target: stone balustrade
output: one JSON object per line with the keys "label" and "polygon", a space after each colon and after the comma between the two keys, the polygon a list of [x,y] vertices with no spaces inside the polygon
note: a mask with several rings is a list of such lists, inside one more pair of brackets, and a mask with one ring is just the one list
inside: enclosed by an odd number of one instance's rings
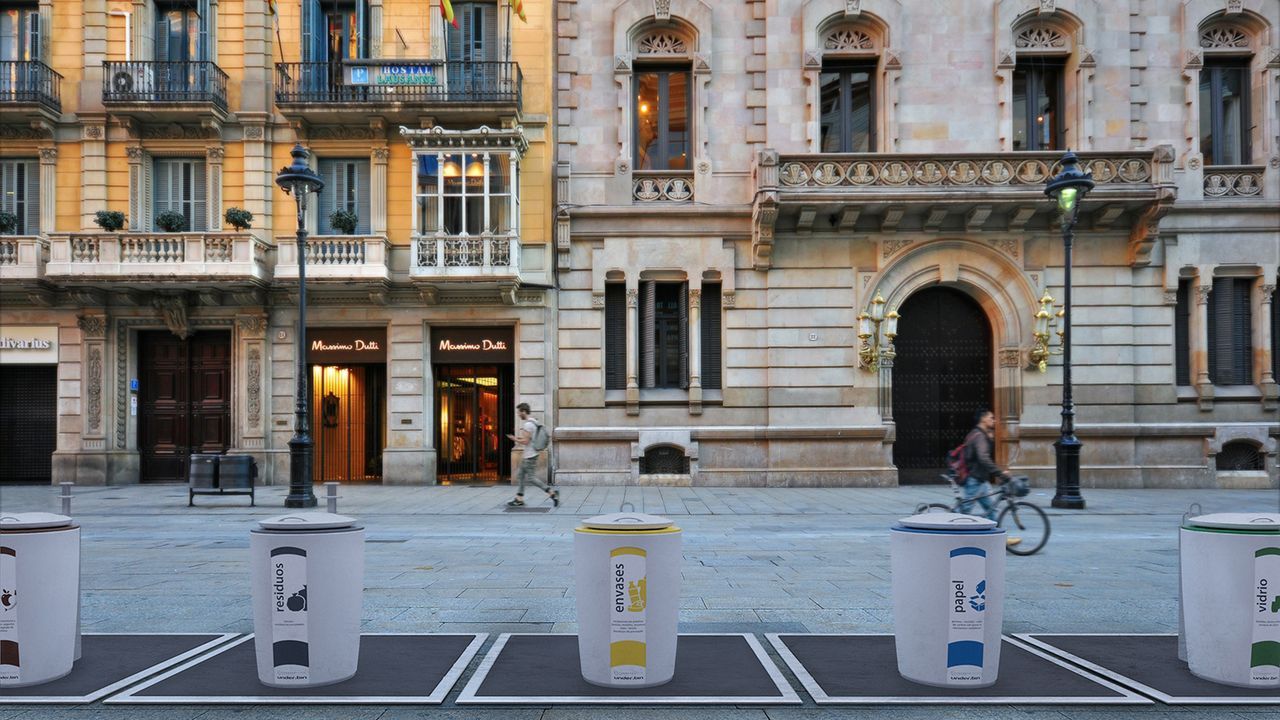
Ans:
{"label": "stone balustrade", "polygon": [[411,275],[415,277],[444,277],[467,276],[494,277],[515,277],[519,272],[520,241],[515,235],[449,235],[421,236],[415,238]]}
{"label": "stone balustrade", "polygon": [[36,280],[43,279],[49,254],[49,242],[40,236],[0,236],[0,279],[7,281],[22,280]]}
{"label": "stone balustrade", "polygon": [[656,173],[637,171],[633,176],[633,200],[638,203],[667,202],[686,203],[694,200],[694,183],[692,173]]}
{"label": "stone balustrade", "polygon": [[[383,235],[371,236],[310,236],[307,241],[307,263],[306,272],[308,280],[366,280],[389,281],[390,275],[388,260],[391,245]],[[274,277],[279,280],[296,280],[298,276],[298,256],[296,239],[282,239],[277,240],[278,256]]]}
{"label": "stone balustrade", "polygon": [[1265,165],[1205,166],[1203,176],[1203,191],[1205,199],[1226,198],[1250,198],[1262,196],[1264,189]]}
{"label": "stone balustrade", "polygon": [[106,282],[137,281],[147,282],[199,280],[264,283],[268,279],[267,253],[271,246],[249,233],[203,232],[164,233],[131,232],[127,233],[81,233],[50,235],[50,256],[45,275],[51,279]]}

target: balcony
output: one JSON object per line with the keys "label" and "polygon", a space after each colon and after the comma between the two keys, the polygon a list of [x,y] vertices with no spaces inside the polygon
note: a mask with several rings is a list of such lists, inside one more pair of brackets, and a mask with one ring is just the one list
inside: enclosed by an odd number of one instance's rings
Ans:
{"label": "balcony", "polygon": [[118,234],[106,233],[83,233],[50,235],[51,255],[45,275],[51,280],[91,286],[102,285],[112,288],[151,288],[168,285],[208,287],[214,290],[232,286],[265,286],[270,280],[266,262],[268,245],[249,233],[201,232],[168,233],[131,232]]}
{"label": "balcony", "polygon": [[169,62],[165,61],[136,61],[114,62],[104,62],[103,103],[116,114],[126,114],[144,122],[175,122],[194,119],[211,119],[219,123],[226,119],[228,76],[215,63],[208,61]]}
{"label": "balcony", "polygon": [[60,89],[62,76],[41,62],[34,61],[0,61],[0,110],[7,120],[42,120],[49,123],[56,122],[61,114],[61,104]]}
{"label": "balcony", "polygon": [[[857,153],[780,155],[769,149],[757,155],[754,171],[756,191],[753,209],[753,250],[756,269],[769,269],[775,234],[824,232],[859,233],[910,231],[963,234],[1044,230],[1056,222],[1056,210],[1043,194],[1046,181],[1060,171],[1061,152],[1024,152],[938,155]],[[1081,206],[1081,227],[1097,230],[1128,228],[1135,265],[1147,263],[1160,218],[1167,212],[1175,197],[1172,148],[1162,145],[1153,151],[1079,152],[1081,169],[1092,172],[1096,186]]]}
{"label": "balcony", "polygon": [[6,283],[21,281],[38,281],[44,279],[46,262],[49,256],[49,242],[40,236],[0,236],[0,279]]}
{"label": "balcony", "polygon": [[[388,263],[390,244],[384,236],[315,236],[308,239],[306,272],[308,281],[358,283],[364,282],[382,284],[391,281]],[[275,269],[275,279],[285,281],[296,281],[298,277],[298,256],[296,240],[278,242],[278,257]]]}
{"label": "balcony", "polygon": [[1206,200],[1223,199],[1243,199],[1262,198],[1265,194],[1265,165],[1250,165],[1230,166],[1221,165],[1217,166],[1205,166],[1203,176],[1203,192]]}
{"label": "balcony", "polygon": [[285,115],[320,123],[351,122],[354,117],[377,114],[391,123],[417,124],[418,118],[425,114],[444,120],[460,122],[492,120],[496,115],[518,115],[522,106],[522,73],[517,63],[490,61],[424,61],[378,59],[348,61],[341,63],[315,62],[276,63],[276,104]]}
{"label": "balcony", "polygon": [[519,274],[520,241],[515,235],[501,235],[459,236],[442,234],[433,236],[420,236],[414,239],[413,258],[410,273],[414,279],[449,279],[514,280]]}

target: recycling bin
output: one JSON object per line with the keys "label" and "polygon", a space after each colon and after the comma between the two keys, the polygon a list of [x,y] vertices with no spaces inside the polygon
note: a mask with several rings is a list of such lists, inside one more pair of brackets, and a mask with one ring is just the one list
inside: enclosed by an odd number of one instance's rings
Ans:
{"label": "recycling bin", "polygon": [[1189,518],[1181,529],[1181,576],[1187,658],[1190,671],[1198,677],[1218,683],[1243,687],[1280,689],[1280,513],[1218,513]]}
{"label": "recycling bin", "polygon": [[586,682],[603,687],[651,687],[670,682],[675,672],[682,552],[682,531],[668,519],[640,513],[615,513],[585,519],[574,534],[574,565],[581,673]]}
{"label": "recycling bin", "polygon": [[77,653],[78,638],[80,577],[80,528],[67,516],[39,512],[2,515],[0,519],[0,687],[13,688],[35,685],[55,680],[71,672]]}
{"label": "recycling bin", "polygon": [[971,515],[948,513],[926,513],[902,519],[890,531],[893,612],[898,672],[909,681],[931,686],[981,688],[994,684],[998,676],[1002,629],[1006,533],[991,520]]}
{"label": "recycling bin", "polygon": [[364,529],[351,517],[321,512],[302,512],[263,519],[250,537],[252,596],[258,678],[265,685],[273,687],[312,687],[345,681],[356,674],[359,654],[364,564]]}

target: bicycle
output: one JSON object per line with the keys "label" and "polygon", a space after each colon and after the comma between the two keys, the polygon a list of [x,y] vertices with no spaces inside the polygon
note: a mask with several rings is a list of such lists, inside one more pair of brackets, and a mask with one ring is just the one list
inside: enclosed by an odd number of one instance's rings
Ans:
{"label": "bicycle", "polygon": [[997,505],[999,509],[996,522],[999,527],[1010,532],[1016,527],[1022,542],[1007,546],[1008,552],[1021,556],[1029,556],[1043,548],[1050,536],[1050,524],[1047,514],[1038,506],[1033,503],[1018,499],[1010,491],[1026,485],[1026,477],[1015,478],[995,488],[991,493],[966,499],[962,487],[951,474],[945,473],[939,476],[950,484],[954,499],[951,505],[940,503],[923,503],[917,506],[916,513],[922,513],[937,510],[948,512],[966,514],[961,508],[967,505],[976,505],[980,498],[998,496]]}

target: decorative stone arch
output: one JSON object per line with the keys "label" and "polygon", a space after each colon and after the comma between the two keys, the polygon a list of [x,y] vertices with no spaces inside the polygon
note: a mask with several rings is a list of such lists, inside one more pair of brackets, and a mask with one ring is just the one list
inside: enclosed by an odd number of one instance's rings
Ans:
{"label": "decorative stone arch", "polygon": [[1230,0],[1224,4],[1221,0],[1183,0],[1181,10],[1183,61],[1183,77],[1185,81],[1185,139],[1187,151],[1187,168],[1200,173],[1204,159],[1200,147],[1199,116],[1199,95],[1200,73],[1207,57],[1250,57],[1251,125],[1254,129],[1250,140],[1253,151],[1252,164],[1259,165],[1269,162],[1274,166],[1280,163],[1280,27],[1266,19],[1266,6],[1270,0]]}
{"label": "decorative stone arch", "polygon": [[633,484],[641,484],[640,461],[650,451],[656,448],[675,448],[682,452],[689,465],[688,473],[662,474],[647,474],[643,477],[655,484],[689,485],[698,475],[698,443],[692,440],[690,430],[658,430],[640,429],[638,440],[631,444],[631,475]]}
{"label": "decorative stone arch", "polygon": [[[618,94],[618,154],[615,164],[615,176],[630,177],[632,170],[632,143],[633,127],[631,113],[633,63],[650,58],[668,61],[685,60],[690,62],[693,75],[692,99],[690,113],[692,123],[693,161],[690,166],[701,176],[711,172],[711,163],[708,151],[708,116],[709,94],[707,86],[711,78],[711,54],[705,46],[712,35],[712,7],[702,0],[624,0],[615,7],[613,14],[614,75]],[[684,46],[677,52],[674,45],[655,41],[662,37],[678,40]]]}
{"label": "decorative stone arch", "polygon": [[[1280,476],[1280,469],[1276,466],[1280,458],[1280,441],[1275,437],[1268,434],[1266,427],[1255,427],[1226,425],[1219,427],[1214,435],[1205,439],[1206,462],[1210,473],[1216,475],[1219,486],[1242,487],[1275,487]],[[1218,456],[1226,446],[1242,444],[1252,446],[1261,457],[1262,470],[1218,470]]]}
{"label": "decorative stone arch", "polygon": [[806,139],[811,149],[816,152],[820,141],[820,75],[824,58],[875,58],[877,62],[875,83],[877,148],[872,148],[872,152],[891,152],[899,150],[900,141],[897,122],[898,84],[901,73],[900,53],[891,45],[891,28],[902,28],[903,9],[898,0],[807,0],[802,9],[803,37],[802,74],[808,89],[806,95]]}
{"label": "decorative stone arch", "polygon": [[1093,150],[1095,131],[1091,112],[1094,99],[1093,84],[1096,67],[1093,51],[1087,42],[1088,27],[1098,27],[1101,11],[1097,0],[999,0],[995,10],[995,61],[1000,111],[998,130],[1001,147],[1004,152],[1013,152],[1013,104],[1012,77],[1019,56],[1057,56],[1065,58],[1064,75],[1064,118],[1067,122],[1064,134],[1066,147],[1076,150]]}

